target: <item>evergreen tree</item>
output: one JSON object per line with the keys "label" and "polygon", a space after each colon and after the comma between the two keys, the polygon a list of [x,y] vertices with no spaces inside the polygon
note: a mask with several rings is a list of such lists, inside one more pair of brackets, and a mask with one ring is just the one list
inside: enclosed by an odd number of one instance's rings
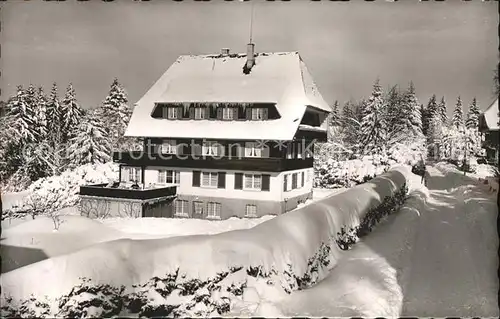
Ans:
{"label": "evergreen tree", "polygon": [[378,78],[374,84],[372,94],[365,106],[363,113],[363,118],[361,124],[361,143],[363,146],[364,154],[382,154],[385,152],[386,136],[386,126],[384,118],[384,112],[385,110],[382,90]]}
{"label": "evergreen tree", "polygon": [[106,126],[110,131],[112,139],[112,147],[116,149],[120,148],[125,142],[124,134],[132,113],[127,104],[128,100],[126,92],[115,77],[111,85],[109,93],[102,105]]}
{"label": "evergreen tree", "polygon": [[404,105],[403,109],[405,114],[401,114],[401,118],[406,119],[406,128],[409,134],[415,137],[421,137],[423,133],[422,132],[422,118],[420,112],[419,104],[417,99],[413,82],[410,82],[408,89],[405,93],[404,100]]}
{"label": "evergreen tree", "polygon": [[466,124],[465,124],[468,129],[477,129],[479,125],[479,120],[480,112],[479,107],[478,107],[476,98],[474,97],[470,105],[468,110]]}
{"label": "evergreen tree", "polygon": [[391,87],[387,95],[387,107],[386,122],[389,127],[393,128],[399,124],[399,116],[401,112],[401,95],[398,89],[398,85],[394,85],[396,86]]}
{"label": "evergreen tree", "polygon": [[44,92],[42,87],[40,86],[38,89],[36,96],[35,115],[35,128],[37,132],[38,138],[38,142],[43,141],[47,139],[48,132],[47,121],[47,115],[46,108],[48,103],[48,99]]}
{"label": "evergreen tree", "polygon": [[62,128],[61,133],[62,141],[64,142],[70,139],[70,135],[74,128],[78,126],[81,120],[84,113],[83,111],[77,102],[76,98],[75,91],[71,83],[70,83],[66,91],[65,97],[62,102],[61,110],[62,116],[61,115],[62,123]]}
{"label": "evergreen tree", "polygon": [[14,139],[20,146],[36,141],[36,137],[33,131],[34,124],[33,119],[33,111],[30,107],[28,95],[26,90],[24,90],[22,86],[18,86],[16,95],[9,100],[8,107],[8,115],[10,119],[9,131],[11,132],[10,137]]}
{"label": "evergreen tree", "polygon": [[463,120],[463,113],[461,97],[459,96],[457,99],[456,105],[454,111],[452,121],[452,126],[457,129],[461,129],[463,126],[464,125]]}
{"label": "evergreen tree", "polygon": [[110,160],[110,146],[108,134],[104,127],[104,124],[102,120],[90,114],[87,114],[73,132],[70,142],[69,153],[69,165],[74,167],[89,163],[93,164],[98,163],[104,163]]}
{"label": "evergreen tree", "polygon": [[351,101],[350,103],[349,101],[344,104],[342,111],[341,119],[341,123],[343,128],[346,129],[352,124],[351,122],[354,117],[354,115],[353,111],[351,107]]}
{"label": "evergreen tree", "polygon": [[54,142],[59,143],[62,141],[58,141],[54,138],[60,134],[62,129],[62,107],[58,97],[57,88],[57,84],[54,82],[52,86],[51,92],[47,102],[46,110],[47,116],[47,126],[51,137],[49,138]]}
{"label": "evergreen tree", "polygon": [[441,118],[441,123],[444,125],[446,125],[447,121],[447,111],[446,102],[444,96],[441,99],[441,100],[437,107],[437,112]]}
{"label": "evergreen tree", "polygon": [[330,126],[331,126],[335,127],[340,125],[340,123],[339,108],[338,110],[339,104],[337,100],[333,103],[332,110],[330,121]]}
{"label": "evergreen tree", "polygon": [[436,96],[434,93],[429,100],[428,104],[427,105],[427,110],[429,118],[433,118],[438,112],[438,106],[436,100]]}

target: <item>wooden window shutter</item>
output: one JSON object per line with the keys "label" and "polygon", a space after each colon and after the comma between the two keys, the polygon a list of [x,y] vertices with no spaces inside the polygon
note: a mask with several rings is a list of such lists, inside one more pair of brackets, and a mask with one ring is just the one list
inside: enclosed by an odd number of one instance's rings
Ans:
{"label": "wooden window shutter", "polygon": [[226,173],[224,172],[218,172],[218,188],[225,188],[226,180]]}
{"label": "wooden window shutter", "polygon": [[217,110],[217,119],[219,120],[223,119],[223,107],[218,107]]}
{"label": "wooden window shutter", "polygon": [[235,107],[233,109],[233,120],[237,120],[238,118],[238,109],[239,108]]}
{"label": "wooden window shutter", "polygon": [[200,185],[200,178],[201,172],[199,171],[193,171],[193,175],[192,186],[195,187],[199,187]]}
{"label": "wooden window shutter", "polygon": [[283,190],[284,192],[288,191],[288,175],[284,175],[283,178],[284,176],[283,183]]}
{"label": "wooden window shutter", "polygon": [[268,119],[268,108],[263,108],[263,119],[266,120]]}
{"label": "wooden window shutter", "polygon": [[194,119],[195,117],[195,111],[194,107],[190,107],[189,110],[189,119]]}
{"label": "wooden window shutter", "polygon": [[230,145],[230,156],[233,157],[238,157],[238,154],[239,144],[233,143],[228,144]]}
{"label": "wooden window shutter", "polygon": [[234,189],[243,189],[243,173],[235,173],[235,182]]}
{"label": "wooden window shutter", "polygon": [[301,172],[301,187],[304,187],[305,183],[305,173],[303,172]]}
{"label": "wooden window shutter", "polygon": [[263,174],[262,177],[262,185],[261,190],[264,191],[269,191],[270,189],[270,175],[267,174]]}
{"label": "wooden window shutter", "polygon": [[184,109],[181,105],[180,107],[177,107],[178,111],[178,119],[183,119],[184,117]]}
{"label": "wooden window shutter", "polygon": [[251,108],[246,108],[246,118],[247,120],[251,120]]}

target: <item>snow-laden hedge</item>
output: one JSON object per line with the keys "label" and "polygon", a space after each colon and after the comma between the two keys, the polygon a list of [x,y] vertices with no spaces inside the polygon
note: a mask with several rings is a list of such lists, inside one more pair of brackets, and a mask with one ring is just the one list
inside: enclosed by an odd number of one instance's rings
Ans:
{"label": "snow-laden hedge", "polygon": [[266,314],[273,310],[261,303],[262,299],[275,300],[294,290],[306,288],[322,280],[336,264],[342,251],[336,242],[342,229],[350,229],[360,226],[368,213],[405,187],[409,173],[406,167],[398,167],[366,183],[277,217],[250,229],[233,231],[214,235],[191,236],[151,240],[132,240],[124,239],[103,243],[68,255],[56,257],[14,270],[3,275],[3,298],[10,296],[16,300],[29,298],[30,294],[51,300],[51,315],[61,311],[57,305],[58,298],[69,293],[76,286],[81,285],[81,278],[89,278],[87,285],[105,284],[114,287],[125,287],[124,297],[127,301],[120,315],[161,315],[170,314],[190,316],[206,316],[228,311],[236,312],[251,308],[250,314],[257,315],[265,308]]}
{"label": "snow-laden hedge", "polygon": [[[30,195],[37,199],[45,199],[50,200],[57,197],[57,203],[54,203],[54,207],[61,208],[73,206],[77,204],[79,199],[78,194],[80,185],[106,183],[112,180],[118,180],[118,165],[112,162],[102,164],[87,164],[71,170],[66,171],[57,176],[53,176],[40,179],[30,185],[27,190]],[[1,219],[13,215],[17,212],[27,212],[31,207],[29,197],[24,202],[10,211],[3,214]]]}

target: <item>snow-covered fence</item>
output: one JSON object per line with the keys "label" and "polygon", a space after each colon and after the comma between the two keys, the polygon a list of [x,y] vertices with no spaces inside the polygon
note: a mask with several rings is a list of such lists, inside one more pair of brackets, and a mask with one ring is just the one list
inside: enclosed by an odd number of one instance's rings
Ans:
{"label": "snow-covered fence", "polygon": [[[215,235],[190,236],[150,240],[136,240],[122,239],[97,245],[68,255],[56,257],[14,270],[3,275],[3,291],[16,299],[26,298],[31,294],[41,297],[45,295],[52,300],[66,293],[79,284],[82,277],[117,287],[123,286],[143,285],[156,277],[173,283],[171,294],[189,283],[196,283],[188,294],[197,294],[207,290],[213,298],[237,298],[232,305],[237,304],[238,298],[228,290],[212,291],[218,277],[225,273],[224,286],[253,291],[263,299],[276,298],[281,294],[313,285],[323,279],[336,264],[341,251],[335,240],[342,227],[357,227],[369,210],[379,206],[385,197],[392,196],[407,183],[409,172],[406,167],[395,167],[388,172],[368,182],[341,193],[332,195],[307,206],[277,217],[250,229],[232,231]],[[173,296],[156,296],[156,302],[165,302]]]}

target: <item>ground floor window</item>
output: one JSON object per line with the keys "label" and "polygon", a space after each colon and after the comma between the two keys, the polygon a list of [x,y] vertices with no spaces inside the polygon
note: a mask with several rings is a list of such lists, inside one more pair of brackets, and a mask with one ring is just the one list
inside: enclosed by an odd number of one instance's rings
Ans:
{"label": "ground floor window", "polygon": [[246,206],[245,213],[245,217],[257,217],[257,207],[256,205],[248,204]]}
{"label": "ground floor window", "polygon": [[210,218],[220,218],[221,216],[221,203],[209,202],[207,206],[207,217]]}
{"label": "ground floor window", "polygon": [[193,204],[193,214],[198,215],[203,215],[204,207],[204,203],[200,201],[194,201]]}
{"label": "ground floor window", "polygon": [[178,216],[188,217],[189,216],[188,211],[188,201],[186,200],[176,200],[175,203],[175,215]]}

